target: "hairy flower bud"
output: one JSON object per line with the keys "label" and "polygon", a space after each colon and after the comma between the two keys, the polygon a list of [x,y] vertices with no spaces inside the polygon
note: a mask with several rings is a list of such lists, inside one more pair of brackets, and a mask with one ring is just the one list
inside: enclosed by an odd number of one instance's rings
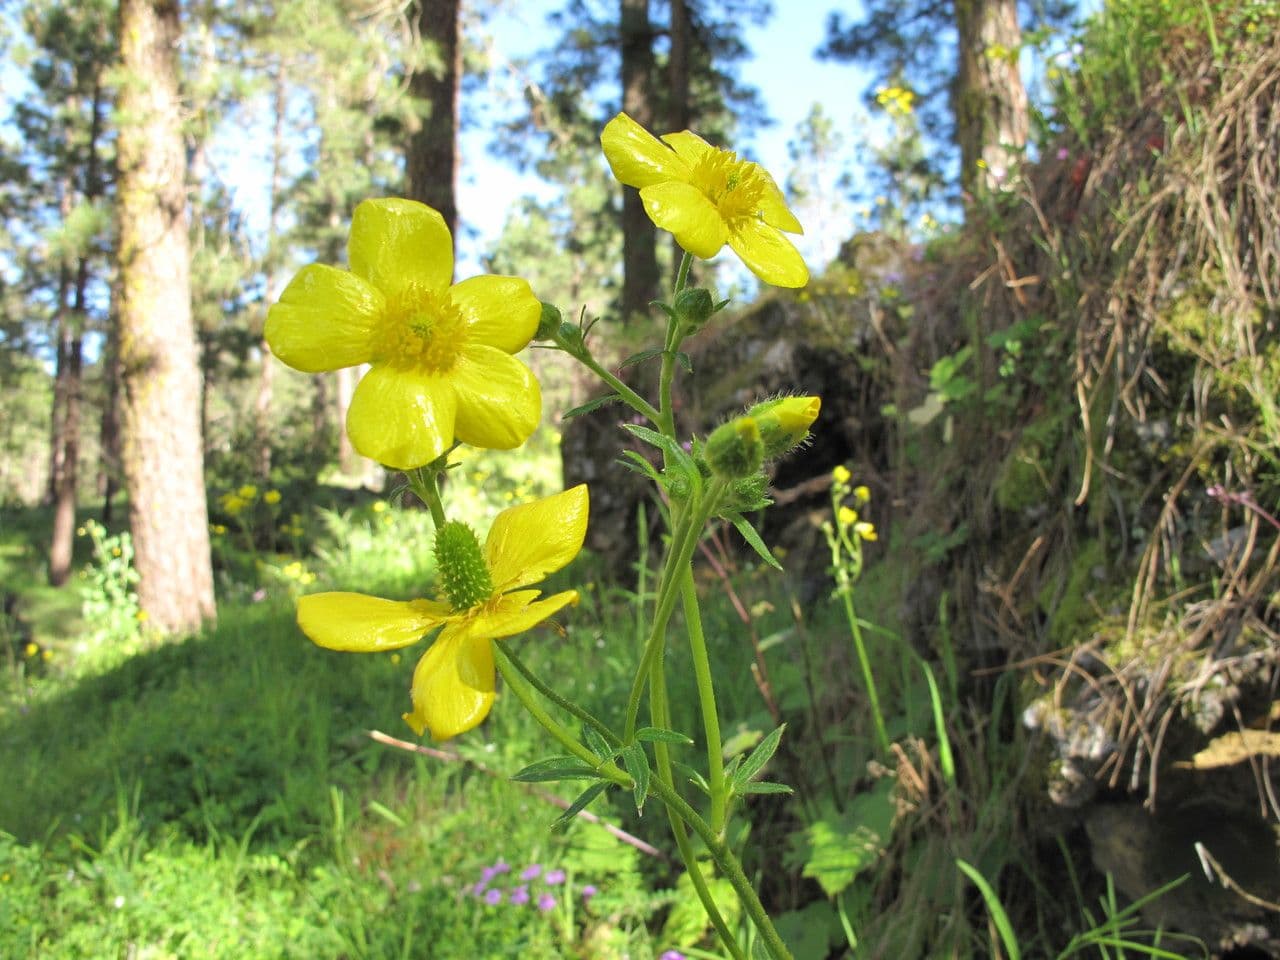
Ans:
{"label": "hairy flower bud", "polygon": [[808,436],[810,427],[817,418],[822,401],[816,396],[802,397],[779,397],[759,403],[749,409],[747,415],[755,419],[758,425],[764,451],[764,459],[769,460],[782,456],[802,444]]}
{"label": "hairy flower bud", "polygon": [[674,309],[681,325],[682,332],[686,335],[692,335],[703,328],[715,311],[715,303],[709,291],[703,288],[688,288],[681,291],[675,300]]}
{"label": "hairy flower bud", "polygon": [[759,427],[754,417],[744,415],[724,424],[711,433],[706,442],[705,449],[706,462],[715,475],[729,479],[738,479],[750,476],[761,468],[764,450]]}
{"label": "hairy flower bud", "polygon": [[490,598],[493,592],[492,580],[475,533],[464,523],[453,521],[444,524],[438,529],[435,542],[435,556],[442,590],[455,610],[467,610]]}

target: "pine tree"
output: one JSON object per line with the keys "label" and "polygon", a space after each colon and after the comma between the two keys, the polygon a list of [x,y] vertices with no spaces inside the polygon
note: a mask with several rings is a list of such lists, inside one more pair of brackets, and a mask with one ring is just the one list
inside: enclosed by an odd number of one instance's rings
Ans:
{"label": "pine tree", "polygon": [[195,629],[215,614],[200,426],[200,380],[191,310],[189,243],[186,210],[186,157],[178,83],[179,9],[176,0],[121,0],[119,10],[122,74],[117,100],[119,325],[120,332],[122,461],[129,497],[140,605],[155,626],[168,633]]}

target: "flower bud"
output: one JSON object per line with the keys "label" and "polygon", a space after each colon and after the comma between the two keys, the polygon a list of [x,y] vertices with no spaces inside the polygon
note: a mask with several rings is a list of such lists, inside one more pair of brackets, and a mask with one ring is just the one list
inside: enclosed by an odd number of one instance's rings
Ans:
{"label": "flower bud", "polygon": [[763,445],[765,459],[773,459],[781,456],[796,448],[808,437],[809,428],[816,419],[820,410],[821,400],[818,396],[794,397],[777,397],[760,403],[748,409],[748,416],[756,420]]}
{"label": "flower bud", "polygon": [[706,442],[705,449],[706,462],[715,475],[730,479],[746,478],[759,470],[763,459],[764,448],[759,427],[754,417],[744,415],[724,424],[711,433]]}
{"label": "flower bud", "polygon": [[435,556],[442,589],[455,611],[467,610],[488,599],[493,593],[492,579],[475,534],[468,525],[455,521],[443,524],[437,531],[435,542]]}
{"label": "flower bud", "polygon": [[532,339],[536,341],[550,340],[554,338],[561,325],[562,319],[561,311],[552,304],[541,302],[541,315],[537,329]]}
{"label": "flower bud", "polygon": [[702,329],[715,311],[715,304],[709,291],[703,288],[687,288],[679,293],[675,300],[674,309],[685,335],[691,335]]}

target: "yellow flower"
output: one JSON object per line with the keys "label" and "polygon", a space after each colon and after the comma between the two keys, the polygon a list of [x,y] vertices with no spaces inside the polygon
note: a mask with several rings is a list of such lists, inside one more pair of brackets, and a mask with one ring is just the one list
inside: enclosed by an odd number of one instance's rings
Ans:
{"label": "yellow flower", "polygon": [[388,504],[384,501],[379,500],[372,503],[371,509],[376,513],[380,513],[385,512],[388,508]]}
{"label": "yellow flower", "polygon": [[39,653],[40,647],[34,642],[28,642],[24,648],[24,653],[27,658],[35,657]]}
{"label": "yellow flower", "polygon": [[841,506],[837,513],[837,519],[840,525],[844,527],[857,524],[858,518],[858,514],[854,510],[847,506]]}
{"label": "yellow flower", "polygon": [[854,497],[861,502],[865,503],[869,502],[871,496],[869,488],[864,485],[860,485],[856,487],[852,491]]}
{"label": "yellow flower", "polygon": [[273,489],[264,492],[262,500],[269,505],[276,505],[281,501],[282,497],[280,491]]}
{"label": "yellow flower", "polygon": [[837,465],[832,471],[832,476],[835,483],[840,484],[847,484],[851,478],[851,472],[843,465]]}
{"label": "yellow flower", "polygon": [[690,131],[666,134],[659,140],[623,112],[606,124],[600,141],[614,175],[621,183],[638,189],[649,218],[660,228],[673,234],[680,247],[705,260],[715,256],[727,243],[759,279],[776,287],[803,288],[810,277],[802,256],[782,232],[799,234],[803,232],[772,177],[760,165],[739,159],[736,153],[713,147]]}
{"label": "yellow flower", "polygon": [[537,328],[542,308],[526,281],[512,277],[478,276],[450,286],[454,266],[451,235],[440,213],[424,204],[402,199],[365,200],[355,209],[348,246],[350,272],[318,263],[304,267],[269,311],[264,334],[275,356],[302,372],[322,372],[367,363],[372,367],[355,388],[348,412],[347,431],[358,452],[394,469],[412,469],[434,461],[457,440],[479,447],[511,450],[526,441],[542,413],[540,388],[532,372],[512,355],[528,345]]}
{"label": "yellow flower", "polygon": [[238,489],[237,494],[246,501],[251,501],[257,496],[258,490],[256,486],[252,484],[245,484]]}
{"label": "yellow flower", "polygon": [[[412,684],[413,710],[403,718],[420,736],[427,728],[435,739],[448,739],[473,728],[487,716],[494,699],[495,672],[490,641],[526,631],[579,599],[577,591],[565,591],[538,601],[541,591],[524,589],[566,565],[579,553],[585,537],[589,507],[587,487],[580,485],[559,494],[501,511],[491,527],[482,550],[468,529],[459,524],[446,524],[437,535],[438,565],[446,591],[446,599],[395,601],[354,593],[321,593],[300,598],[297,615],[299,626],[314,643],[330,649],[359,652],[377,652],[407,647],[438,626],[443,628],[416,666]],[[447,552],[442,546],[447,531],[455,533],[465,532],[452,547],[461,547]],[[465,539],[469,536],[473,555],[467,554]]]}
{"label": "yellow flower", "polygon": [[876,541],[878,538],[874,525],[869,522],[861,521],[854,524],[854,532],[862,539],[868,541]]}

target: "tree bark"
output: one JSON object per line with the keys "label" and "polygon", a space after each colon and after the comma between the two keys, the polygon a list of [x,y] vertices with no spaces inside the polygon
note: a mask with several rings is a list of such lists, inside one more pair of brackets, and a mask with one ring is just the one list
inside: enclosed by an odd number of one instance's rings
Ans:
{"label": "tree bark", "polygon": [[129,498],[140,604],[154,627],[170,633],[196,629],[215,614],[200,426],[200,377],[191,307],[185,155],[178,87],[177,58],[180,30],[178,0],[120,0],[119,17],[123,74],[117,100],[121,390],[122,461]]}
{"label": "tree bark", "polygon": [[1013,180],[1029,135],[1028,100],[1019,69],[1018,58],[1022,40],[1016,0],[955,0],[959,60],[955,96],[956,135],[961,152],[961,187],[972,198],[984,191],[1003,191]]}
{"label": "tree bark", "polygon": [[456,183],[460,80],[462,71],[460,32],[460,0],[415,0],[417,30],[427,61],[416,69],[410,79],[410,93],[425,106],[420,127],[410,136],[406,158],[407,197],[427,204],[438,210],[455,237],[457,226]]}
{"label": "tree bark", "polygon": [[691,121],[689,53],[691,41],[691,28],[686,0],[670,0],[670,42],[668,66],[668,128],[672,131],[682,131],[689,128]]}
{"label": "tree bark", "polygon": [[[620,18],[622,109],[640,125],[653,132],[655,113],[651,94],[654,70],[653,35],[649,11],[649,0],[621,0]],[[639,313],[647,313],[649,303],[659,296],[659,273],[656,255],[657,231],[646,212],[637,191],[626,189],[623,193],[622,223],[623,245],[623,283],[621,313],[624,321]]]}

